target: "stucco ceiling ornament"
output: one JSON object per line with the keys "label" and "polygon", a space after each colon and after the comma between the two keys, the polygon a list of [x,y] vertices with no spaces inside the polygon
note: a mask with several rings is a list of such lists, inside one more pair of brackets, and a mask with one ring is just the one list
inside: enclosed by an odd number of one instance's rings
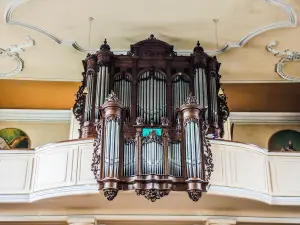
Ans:
{"label": "stucco ceiling ornament", "polygon": [[17,62],[17,66],[12,70],[8,72],[0,72],[0,77],[6,77],[11,76],[18,73],[22,71],[24,67],[24,62],[18,53],[20,52],[24,52],[26,50],[24,49],[32,46],[35,45],[35,41],[30,37],[28,35],[25,42],[18,45],[12,45],[5,49],[0,48],[0,56],[3,57],[8,57],[13,59]]}
{"label": "stucco ceiling ornament", "polygon": [[[261,0],[276,6],[283,10],[288,17],[287,20],[275,22],[256,29],[250,32],[245,36],[241,37],[238,41],[234,42],[228,42],[214,50],[207,50],[206,53],[210,55],[215,55],[223,53],[227,51],[232,48],[238,48],[242,47],[250,40],[260,34],[267,31],[275,29],[291,27],[297,27],[297,16],[293,8],[282,0]],[[29,2],[29,0],[15,0],[10,3],[7,7],[4,14],[5,23],[13,25],[17,25],[34,30],[45,35],[57,43],[62,45],[71,46],[75,49],[81,52],[94,53],[99,49],[89,49],[79,45],[77,41],[69,40],[64,40],[58,36],[52,33],[44,28],[40,27],[21,21],[13,19],[13,12],[24,3]],[[177,50],[177,55],[190,55],[192,52],[188,50]],[[115,55],[122,54],[126,55],[128,50],[113,50]]]}
{"label": "stucco ceiling ornament", "polygon": [[300,52],[292,51],[288,49],[287,49],[283,51],[279,51],[273,48],[277,45],[277,42],[275,41],[271,41],[266,47],[267,51],[273,53],[275,57],[276,56],[282,57],[281,58],[277,64],[275,66],[275,70],[277,74],[281,77],[286,80],[298,82],[300,81],[300,77],[298,77],[291,75],[286,74],[283,70],[283,68],[285,64],[285,62],[298,61],[300,60]]}

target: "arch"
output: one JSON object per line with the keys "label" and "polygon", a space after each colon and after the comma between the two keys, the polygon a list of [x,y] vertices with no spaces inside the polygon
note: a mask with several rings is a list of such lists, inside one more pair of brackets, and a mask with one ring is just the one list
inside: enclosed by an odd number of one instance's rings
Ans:
{"label": "arch", "polygon": [[300,151],[300,132],[293,130],[282,130],[274,133],[269,139],[268,143],[268,147],[269,151],[280,151],[287,146],[288,142],[291,140],[293,144],[293,148],[297,151]]}
{"label": "arch", "polygon": [[187,74],[179,72],[173,75],[171,80],[172,90],[172,102],[173,120],[175,123],[176,119],[176,113],[178,109],[185,101],[191,91],[190,88],[190,83],[191,79],[190,78]]}
{"label": "arch", "polygon": [[[129,110],[129,116],[131,112],[132,98],[132,76],[130,73],[126,72],[119,72],[115,74],[113,80],[113,88],[116,94],[124,106],[128,108]],[[126,120],[129,120],[129,118],[126,118]]]}
{"label": "arch", "polygon": [[[153,71],[154,73],[154,77],[157,74],[163,75],[163,80],[166,80],[167,79],[167,75],[166,74],[163,70],[155,68],[156,67],[149,67],[151,68],[146,68],[141,70],[137,75],[137,80],[139,81],[144,78],[142,76],[147,72]],[[161,79],[160,77],[159,79]]]}
{"label": "arch", "polygon": [[166,97],[167,93],[166,88],[167,90],[167,77],[165,73],[161,70],[156,69],[153,67],[149,67],[151,68],[141,70],[138,74],[137,78],[138,82],[137,93],[138,98],[137,101],[137,117],[143,117],[145,124],[160,124],[161,117],[165,117],[167,112],[166,107],[167,98]]}
{"label": "arch", "polygon": [[23,130],[16,128],[5,128],[0,130],[0,149],[17,149],[15,148],[29,149],[31,145],[31,141],[29,137]]}
{"label": "arch", "polygon": [[127,81],[132,82],[132,75],[130,73],[126,72],[119,72],[115,74],[114,77],[114,81],[126,80]]}
{"label": "arch", "polygon": [[177,82],[176,78],[177,79],[180,78],[182,80],[186,82],[190,82],[191,80],[190,76],[185,73],[179,72],[177,73],[176,73],[173,75],[172,76],[171,81],[173,82]]}

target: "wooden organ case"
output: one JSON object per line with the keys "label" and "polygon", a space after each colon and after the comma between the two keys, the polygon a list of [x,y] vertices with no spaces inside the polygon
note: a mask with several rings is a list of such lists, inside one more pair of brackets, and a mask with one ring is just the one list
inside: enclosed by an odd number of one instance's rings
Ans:
{"label": "wooden organ case", "polygon": [[222,137],[223,133],[223,125],[229,114],[225,94],[218,94],[221,88],[219,71],[220,65],[215,57],[208,56],[198,42],[190,56],[179,56],[174,51],[173,46],[155,38],[152,34],[148,39],[139,42],[131,46],[127,55],[114,55],[106,41],[101,46],[99,51],[94,54],[89,54],[83,62],[84,68],[82,85],[79,89],[73,111],[76,118],[80,123],[80,138],[95,138],[92,170],[99,184],[99,190],[103,190],[105,197],[109,200],[113,200],[120,190],[135,190],[138,195],[142,195],[153,202],[162,197],[168,195],[170,191],[187,191],[190,198],[194,201],[198,201],[208,184],[213,168],[212,155],[209,142],[205,135],[210,134],[217,138]]}

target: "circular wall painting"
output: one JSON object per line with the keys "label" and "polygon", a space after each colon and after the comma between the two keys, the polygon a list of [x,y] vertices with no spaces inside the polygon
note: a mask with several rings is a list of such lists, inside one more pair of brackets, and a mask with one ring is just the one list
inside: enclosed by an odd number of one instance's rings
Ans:
{"label": "circular wall painting", "polygon": [[0,149],[18,149],[20,148],[25,149],[29,149],[30,147],[30,140],[28,135],[23,131],[17,128],[5,128],[0,130]]}

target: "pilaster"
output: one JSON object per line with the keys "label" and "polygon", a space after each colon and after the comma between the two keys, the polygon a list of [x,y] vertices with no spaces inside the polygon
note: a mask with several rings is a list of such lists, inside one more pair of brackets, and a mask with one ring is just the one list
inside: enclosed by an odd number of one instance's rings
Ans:
{"label": "pilaster", "polygon": [[236,221],[235,220],[223,219],[210,219],[206,221],[205,225],[236,225]]}
{"label": "pilaster", "polygon": [[97,223],[96,219],[92,218],[69,218],[67,222],[70,225],[97,225]]}

